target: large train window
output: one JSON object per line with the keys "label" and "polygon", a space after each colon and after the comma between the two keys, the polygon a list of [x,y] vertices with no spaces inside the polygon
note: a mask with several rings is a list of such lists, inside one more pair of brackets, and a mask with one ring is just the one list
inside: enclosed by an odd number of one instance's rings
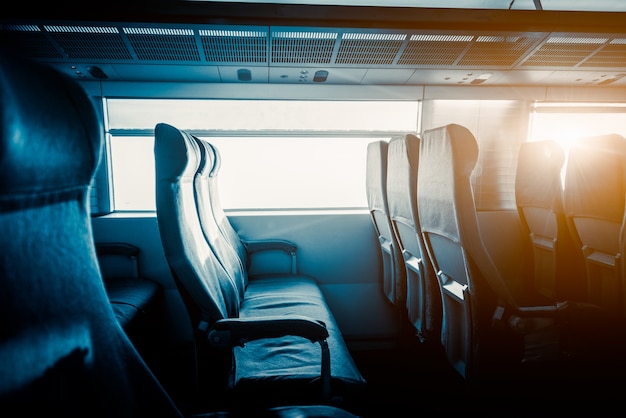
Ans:
{"label": "large train window", "polygon": [[155,209],[154,158],[154,126],[160,122],[168,123],[213,142],[219,149],[222,159],[219,184],[223,206],[227,209],[286,209],[367,208],[365,185],[365,164],[367,144],[376,139],[388,139],[397,133],[418,132],[419,101],[313,101],[215,100],[146,100],[108,99],[107,103],[110,173],[114,211],[151,211]]}
{"label": "large train window", "polygon": [[531,114],[531,120],[529,140],[554,139],[566,148],[570,142],[585,137],[616,133],[626,137],[626,105],[613,103],[536,103]]}

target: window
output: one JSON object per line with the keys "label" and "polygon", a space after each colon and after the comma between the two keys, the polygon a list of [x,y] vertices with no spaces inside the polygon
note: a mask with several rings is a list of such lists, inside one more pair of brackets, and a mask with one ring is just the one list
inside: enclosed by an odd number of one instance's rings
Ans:
{"label": "window", "polygon": [[538,103],[533,110],[530,131],[530,140],[554,139],[567,149],[569,143],[581,138],[615,133],[626,137],[626,107],[622,104],[592,103]]}
{"label": "window", "polygon": [[418,101],[355,101],[349,102],[303,101],[219,100],[143,100],[109,99],[107,103],[112,185],[114,205],[116,211],[155,211],[154,153],[154,126],[160,122],[168,123],[212,142],[219,150],[222,160],[219,183],[222,206],[227,209],[274,209],[367,208],[365,185],[365,166],[367,143],[379,139],[388,139],[395,134],[417,131]]}

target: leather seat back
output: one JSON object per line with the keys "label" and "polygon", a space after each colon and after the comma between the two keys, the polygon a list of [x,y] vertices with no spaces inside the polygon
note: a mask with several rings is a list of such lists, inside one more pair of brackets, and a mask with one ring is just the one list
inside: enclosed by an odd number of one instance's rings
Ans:
{"label": "leather seat back", "polygon": [[206,141],[194,137],[200,151],[200,162],[194,178],[194,190],[199,219],[204,236],[210,247],[232,280],[236,285],[240,300],[243,300],[248,281],[247,271],[231,241],[223,234],[215,212],[215,205],[219,205],[219,192],[217,188],[216,177],[218,170],[218,161],[215,148]]}
{"label": "leather seat back", "polygon": [[598,305],[614,315],[623,317],[626,307],[626,285],[623,267],[625,223],[626,163],[626,138],[615,134],[582,139],[570,148],[565,176],[564,205],[566,215],[578,247],[582,250],[585,260],[586,281],[589,301]]}
{"label": "leather seat back", "polygon": [[389,302],[401,310],[402,315],[404,315],[406,303],[406,274],[404,264],[397,240],[392,229],[387,198],[387,164],[388,142],[381,140],[368,144],[366,167],[366,185],[368,206],[378,242],[382,261],[381,284],[382,291]]}
{"label": "leather seat back", "polygon": [[574,245],[563,209],[563,187],[561,178],[565,160],[565,154],[562,148],[555,140],[540,141],[523,143],[520,148],[515,183],[515,191],[516,203],[522,226],[529,238],[532,248],[534,271],[533,283],[537,291],[549,298],[556,300],[584,300],[586,296],[584,266],[581,250]]}
{"label": "leather seat back", "polygon": [[420,139],[412,133],[392,138],[388,146],[387,181],[387,198],[392,229],[397,239],[398,245],[404,261],[406,281],[406,308],[409,322],[415,329],[419,338],[425,342],[441,342],[441,294],[433,266],[424,246],[421,228],[417,212],[417,180],[420,151]]}
{"label": "leather seat back", "polygon": [[206,240],[200,222],[196,205],[194,180],[201,161],[201,151],[195,139],[187,133],[165,123],[158,123],[155,128],[156,207],[158,225],[165,254],[173,274],[190,313],[193,326],[204,328],[219,319],[238,316],[240,299],[237,287],[218,260]]}
{"label": "leather seat back", "polygon": [[76,82],[48,67],[0,53],[0,173],[0,289],[0,305],[3,313],[0,322],[0,409],[21,416],[51,415],[69,417],[151,416],[180,417],[180,413],[143,361],[120,326],[110,305],[99,268],[92,231],[88,202],[90,185],[103,148],[103,129],[96,114],[94,105]]}
{"label": "leather seat back", "polygon": [[[422,134],[417,183],[417,196],[418,214],[427,250],[438,278],[442,293],[443,318],[442,341],[449,362],[461,376],[470,381],[479,381],[486,370],[498,370],[498,361],[508,366],[511,359],[517,355],[514,348],[520,342],[512,335],[503,337],[491,324],[498,306],[518,307],[507,285],[484,246],[479,229],[470,176],[478,159],[478,144],[472,133],[463,126],[451,124],[426,131]],[[502,345],[506,340],[511,347]]]}

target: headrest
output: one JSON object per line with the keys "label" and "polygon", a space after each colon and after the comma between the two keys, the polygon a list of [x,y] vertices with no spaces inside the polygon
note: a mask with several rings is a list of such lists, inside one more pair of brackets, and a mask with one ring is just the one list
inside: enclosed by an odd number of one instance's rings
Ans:
{"label": "headrest", "polygon": [[565,178],[564,204],[567,216],[588,217],[605,219],[620,224],[624,215],[624,194],[626,187],[626,138],[616,134],[610,134],[585,138],[577,141],[570,147]]}
{"label": "headrest", "polygon": [[561,172],[565,158],[565,154],[561,146],[553,140],[542,140],[544,141],[527,142],[522,144],[519,151],[515,183],[515,194],[517,206],[531,206],[549,208],[562,213],[561,202]]}
{"label": "headrest", "polygon": [[417,191],[417,172],[419,161],[420,138],[412,134],[407,134],[394,137],[390,140],[388,147],[388,152],[387,193],[390,216],[394,219],[404,219],[405,222],[413,222],[414,214],[414,208],[416,208],[416,202],[415,198]]}
{"label": "headrest", "polygon": [[99,160],[103,142],[102,129],[93,104],[77,82],[52,68],[11,55],[5,51],[0,50],[0,174],[0,201],[14,200],[36,194],[64,191],[89,185]]}
{"label": "headrest", "polygon": [[380,140],[369,143],[367,148],[366,175],[367,199],[370,210],[376,209],[388,214],[388,208],[386,198],[387,161],[388,155],[388,142]]}
{"label": "headrest", "polygon": [[199,146],[191,136],[175,127],[165,123],[158,123],[155,128],[155,156],[159,170],[157,180],[177,180],[183,177],[193,178],[200,164],[201,159]]}
{"label": "headrest", "polygon": [[[439,160],[431,166],[438,167],[440,171],[453,173],[457,176],[463,177],[470,174],[475,167],[478,156],[478,144],[472,133],[466,127],[456,124],[450,124],[445,126],[429,130],[425,132],[422,140],[422,146],[426,146],[432,149],[428,157],[437,159]],[[428,140],[426,145],[423,144],[428,136]]]}
{"label": "headrest", "polygon": [[454,221],[460,208],[465,213],[474,213],[475,209],[469,177],[476,164],[478,156],[478,144],[472,133],[466,128],[460,125],[451,124],[424,131],[421,137],[420,160],[418,168],[418,211],[423,230],[435,231],[449,237],[458,237],[460,233],[458,226]]}
{"label": "headrest", "polygon": [[212,176],[215,170],[215,151],[213,147],[208,142],[194,136],[193,137],[199,145],[201,156],[200,164],[196,174],[207,178]]}
{"label": "headrest", "polygon": [[214,163],[213,161],[213,168],[211,172],[209,174],[210,177],[216,177],[219,172],[221,165],[221,157],[219,151],[214,145],[210,143],[205,141],[205,143],[212,151]]}

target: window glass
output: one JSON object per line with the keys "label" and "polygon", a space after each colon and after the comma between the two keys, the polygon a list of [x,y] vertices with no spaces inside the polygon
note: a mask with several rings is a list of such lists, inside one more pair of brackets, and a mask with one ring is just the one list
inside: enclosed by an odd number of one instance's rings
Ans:
{"label": "window glass", "polygon": [[128,100],[108,100],[109,134],[114,207],[118,211],[155,211],[154,126],[160,122],[169,123],[213,143],[219,150],[222,162],[218,181],[222,205],[226,209],[308,209],[331,208],[366,208],[365,169],[367,143],[380,139],[388,140],[393,134],[417,131],[418,102],[328,102],[272,101]]}
{"label": "window glass", "polygon": [[333,130],[344,131],[415,131],[417,124],[418,101],[314,101],[280,100],[159,100],[107,99],[109,129],[153,129],[157,123],[164,122],[188,130],[232,131],[281,130],[313,131],[317,132]]}
{"label": "window glass", "polygon": [[[549,139],[557,141],[564,149],[566,156],[570,145],[575,141],[582,138],[598,136],[608,134],[618,134],[626,137],[626,106],[619,104],[587,103],[543,103],[536,105],[531,117],[531,124],[529,137],[530,141]],[[564,181],[566,169],[566,164],[564,164],[561,173],[561,180]]]}
{"label": "window glass", "polygon": [[571,142],[581,138],[609,134],[619,134],[626,137],[626,106],[614,104],[591,103],[577,104],[549,103],[551,104],[537,104],[532,114],[530,133],[530,140],[552,139],[558,141],[566,149]]}

